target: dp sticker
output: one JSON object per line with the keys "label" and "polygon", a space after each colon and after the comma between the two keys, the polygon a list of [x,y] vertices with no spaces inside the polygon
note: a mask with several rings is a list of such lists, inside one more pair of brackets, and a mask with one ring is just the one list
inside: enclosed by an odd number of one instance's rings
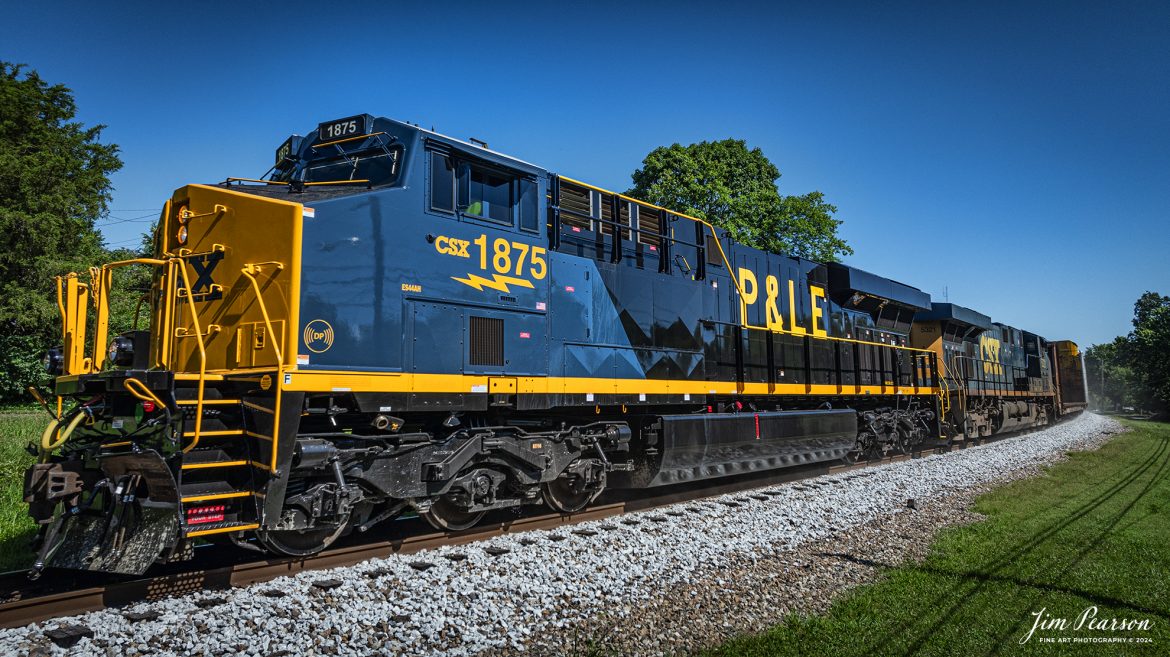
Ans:
{"label": "dp sticker", "polygon": [[330,324],[324,320],[318,319],[313,319],[305,327],[303,334],[303,341],[307,349],[315,353],[322,353],[328,350],[332,345],[334,341],[334,331]]}

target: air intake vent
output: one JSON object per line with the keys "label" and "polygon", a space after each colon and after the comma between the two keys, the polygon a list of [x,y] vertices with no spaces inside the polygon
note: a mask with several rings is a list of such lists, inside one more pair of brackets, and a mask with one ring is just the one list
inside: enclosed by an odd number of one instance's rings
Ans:
{"label": "air intake vent", "polygon": [[504,366],[504,346],[503,333],[504,323],[502,319],[497,319],[471,316],[469,329],[470,335],[470,365]]}

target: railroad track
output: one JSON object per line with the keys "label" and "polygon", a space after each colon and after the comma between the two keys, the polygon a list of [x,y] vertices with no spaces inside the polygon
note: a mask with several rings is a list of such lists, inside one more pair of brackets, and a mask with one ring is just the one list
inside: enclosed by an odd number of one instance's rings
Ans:
{"label": "railroad track", "polygon": [[[29,582],[25,571],[0,573],[0,628],[18,627],[34,622],[206,590],[241,587],[303,572],[353,565],[372,559],[413,553],[437,547],[473,543],[504,534],[538,530],[548,530],[654,508],[877,466],[962,448],[953,446],[910,455],[900,455],[849,465],[818,464],[738,477],[732,482],[681,484],[645,497],[644,491],[619,491],[603,495],[595,506],[574,514],[547,514],[498,518],[471,529],[453,533],[435,532],[419,519],[396,521],[385,531],[356,536],[346,543],[306,558],[272,558],[252,561],[197,557],[194,569],[190,563],[160,568],[160,572],[148,576],[111,581],[107,577],[70,573],[67,580],[46,578],[46,582]],[[984,439],[983,443],[993,442],[1029,432],[1025,431]]]}

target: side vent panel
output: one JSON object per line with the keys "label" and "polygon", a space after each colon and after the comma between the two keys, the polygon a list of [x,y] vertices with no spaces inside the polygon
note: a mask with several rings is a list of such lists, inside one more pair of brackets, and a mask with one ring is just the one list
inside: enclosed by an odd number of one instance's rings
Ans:
{"label": "side vent panel", "polygon": [[501,319],[472,316],[469,319],[469,363],[473,365],[504,366],[504,321]]}

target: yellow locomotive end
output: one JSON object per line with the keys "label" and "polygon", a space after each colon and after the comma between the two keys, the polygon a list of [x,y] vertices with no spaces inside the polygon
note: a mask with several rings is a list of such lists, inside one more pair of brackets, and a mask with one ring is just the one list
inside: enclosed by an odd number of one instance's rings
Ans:
{"label": "yellow locomotive end", "polygon": [[[164,207],[151,257],[112,263],[90,270],[88,283],[74,273],[58,278],[63,345],[55,387],[57,417],[45,431],[40,462],[26,474],[25,498],[42,529],[35,571],[51,566],[129,573],[143,572],[152,562],[188,551],[190,539],[215,534],[234,536],[259,526],[256,494],[274,468],[280,443],[281,386],[272,384],[296,364],[296,335],[302,205],[216,187],[192,185],[178,189]],[[153,266],[149,331],[109,338],[110,295],[114,269],[135,264]]]}

